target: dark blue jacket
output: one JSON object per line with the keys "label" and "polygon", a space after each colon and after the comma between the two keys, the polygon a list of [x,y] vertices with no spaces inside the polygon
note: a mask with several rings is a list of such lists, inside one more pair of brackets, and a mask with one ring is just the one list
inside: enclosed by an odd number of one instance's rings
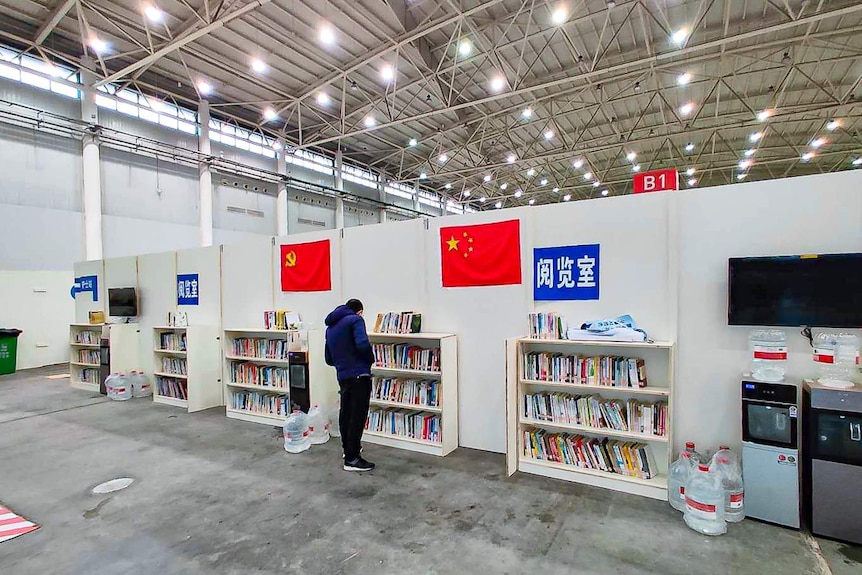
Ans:
{"label": "dark blue jacket", "polygon": [[345,305],[340,305],[325,318],[326,332],[325,359],[327,364],[336,367],[338,381],[371,374],[371,366],[374,362],[373,350],[367,336],[365,323],[362,317]]}

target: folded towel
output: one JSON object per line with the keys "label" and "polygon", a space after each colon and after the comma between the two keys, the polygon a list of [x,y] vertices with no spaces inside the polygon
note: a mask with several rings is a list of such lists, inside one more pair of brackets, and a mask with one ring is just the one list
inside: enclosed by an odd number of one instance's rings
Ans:
{"label": "folded towel", "polygon": [[594,332],[582,329],[573,328],[569,328],[566,334],[568,340],[605,341],[634,342],[642,342],[647,340],[646,335],[642,330],[638,330],[626,327],[615,328],[600,332]]}

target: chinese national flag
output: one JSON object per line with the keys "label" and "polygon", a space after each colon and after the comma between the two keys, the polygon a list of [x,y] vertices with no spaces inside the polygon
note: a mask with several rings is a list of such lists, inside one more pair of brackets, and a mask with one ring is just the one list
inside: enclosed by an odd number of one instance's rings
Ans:
{"label": "chinese national flag", "polygon": [[281,290],[285,292],[298,292],[327,291],[331,290],[330,239],[307,243],[283,245],[280,246]]}
{"label": "chinese national flag", "polygon": [[440,231],[442,274],[442,287],[460,287],[521,284],[521,267],[519,225],[518,219],[494,223],[465,226],[441,227]]}

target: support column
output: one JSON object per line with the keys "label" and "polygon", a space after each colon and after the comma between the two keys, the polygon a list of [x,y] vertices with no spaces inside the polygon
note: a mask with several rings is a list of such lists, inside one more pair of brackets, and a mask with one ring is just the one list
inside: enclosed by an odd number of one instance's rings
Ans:
{"label": "support column", "polygon": [[[282,236],[288,235],[288,200],[287,183],[285,179],[281,179],[278,184],[276,221],[277,219],[277,235]],[[279,140],[280,145],[277,154],[277,173],[283,178],[287,177],[285,150],[283,141]]]}
{"label": "support column", "polygon": [[[386,203],[386,193],[385,189],[386,183],[386,177],[384,172],[378,172],[377,176],[378,198],[382,202]],[[388,214],[385,207],[380,207],[379,222],[384,224],[388,219]]]}
{"label": "support column", "polygon": [[[344,192],[342,168],[342,153],[340,149],[336,152],[335,163],[335,175],[336,189],[340,192]],[[335,217],[335,229],[344,229],[344,203],[343,199],[340,195],[336,198]]]}
{"label": "support column", "polygon": [[97,80],[96,74],[85,68],[81,68],[81,76],[84,87],[82,91],[81,118],[87,125],[87,130],[82,139],[82,174],[85,258],[90,261],[103,259],[102,204],[101,172],[98,127],[98,110],[95,99],[96,95],[95,90],[92,86]]}
{"label": "support column", "polygon": [[418,212],[422,211],[420,209],[421,206],[419,200],[419,186],[418,182],[414,182],[413,193],[413,207],[414,211]]}
{"label": "support column", "polygon": [[199,163],[199,186],[200,244],[203,248],[213,245],[213,200],[212,177],[209,158],[212,154],[209,133],[209,122],[210,118],[209,103],[204,100],[199,103],[198,113],[199,119],[199,152],[206,157]]}

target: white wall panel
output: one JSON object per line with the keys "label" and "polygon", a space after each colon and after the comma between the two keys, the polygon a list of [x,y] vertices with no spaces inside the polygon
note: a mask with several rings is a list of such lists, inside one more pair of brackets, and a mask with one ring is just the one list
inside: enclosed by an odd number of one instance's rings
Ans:
{"label": "white wall panel", "polygon": [[71,270],[74,262],[84,258],[83,239],[83,216],[78,212],[5,204],[0,203],[0,245],[4,246],[0,251],[0,269],[13,270]]}
{"label": "white wall panel", "polygon": [[223,323],[226,328],[264,328],[263,311],[274,309],[273,296],[273,277],[276,270],[273,265],[273,237],[261,237],[233,244],[226,244],[223,249],[222,258],[222,281]]}
{"label": "white wall panel", "polygon": [[176,252],[163,252],[154,254],[138,256],[138,284],[139,290],[141,339],[140,357],[144,359],[142,363],[146,370],[153,370],[147,359],[153,356],[153,347],[152,327],[167,325],[167,313],[176,311],[177,292],[176,283]]}
{"label": "white wall panel", "polygon": [[[185,311],[188,315],[189,325],[205,325],[221,327],[221,261],[220,246],[210,246],[212,247],[184,250],[177,252],[176,274],[190,274],[197,273],[199,277],[199,306],[177,306],[178,311]],[[176,281],[173,285],[176,289]]]}
{"label": "white wall panel", "polygon": [[200,237],[198,225],[186,225],[127,217],[111,216],[103,216],[104,257],[118,257],[181,249],[193,248],[200,245]]}
{"label": "white wall panel", "polygon": [[88,261],[76,262],[74,265],[74,277],[91,276],[97,276],[97,293],[95,297],[90,293],[78,293],[75,298],[75,323],[89,323],[89,311],[102,311],[107,313],[107,292],[105,288],[104,260],[97,261]]}

